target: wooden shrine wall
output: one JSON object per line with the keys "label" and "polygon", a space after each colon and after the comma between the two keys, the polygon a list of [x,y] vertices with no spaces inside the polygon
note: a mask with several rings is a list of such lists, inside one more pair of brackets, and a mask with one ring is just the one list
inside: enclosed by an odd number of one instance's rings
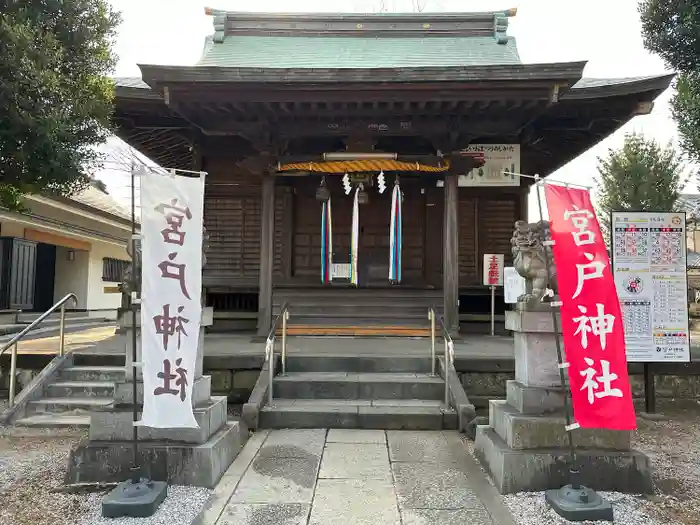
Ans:
{"label": "wooden shrine wall", "polygon": [[467,188],[460,188],[460,214],[459,218],[460,238],[459,260],[460,264],[460,286],[483,286],[483,255],[488,253],[505,254],[505,265],[512,265],[511,239],[515,222],[520,218],[520,195],[510,188],[491,188],[482,190]]}
{"label": "wooden shrine wall", "polygon": [[[300,178],[294,180],[293,213],[292,280],[319,282],[320,277],[321,247],[321,203],[314,197],[318,184],[318,178]],[[389,234],[391,210],[391,195],[393,182],[390,177],[385,193],[379,194],[376,187],[367,187],[368,203],[360,205],[359,216],[359,264],[361,273],[370,280],[379,282],[388,280],[389,248]],[[426,232],[426,198],[418,182],[405,177],[401,182],[404,198],[402,212],[403,222],[402,271],[404,282],[424,283]],[[331,195],[332,223],[334,262],[347,264],[350,259],[350,246],[353,198],[353,194],[345,195],[340,176],[329,176],[326,181]]]}
{"label": "wooden shrine wall", "polygon": [[[209,236],[209,249],[203,275],[203,286],[212,289],[257,289],[260,265],[261,195],[260,177],[237,169],[233,161],[224,157],[206,158],[207,178],[204,209],[205,223]],[[314,197],[319,179],[300,177],[295,179],[280,178],[276,180],[273,278],[275,282],[319,283],[320,275],[321,245],[320,227],[321,203]],[[512,262],[510,243],[514,222],[520,217],[520,200],[517,188],[501,188],[479,189],[461,187],[459,191],[459,273],[460,287],[481,286],[483,253],[504,253],[507,265]],[[442,277],[444,194],[442,188],[424,187],[417,181],[405,176],[402,182],[405,198],[403,205],[403,282],[442,287]],[[388,270],[391,181],[390,177],[387,191],[381,196],[375,187],[368,188],[369,203],[360,207],[360,257],[373,266],[365,272],[373,273],[376,280],[383,279]],[[343,193],[340,177],[327,177],[332,197],[334,261],[349,262],[352,198]]]}
{"label": "wooden shrine wall", "polygon": [[[203,283],[204,287],[239,288],[257,288],[260,268],[261,202],[261,177],[237,169],[233,160],[222,157],[206,158],[206,169],[209,173],[206,182],[204,206],[204,221],[209,237],[209,247],[206,266],[203,270]],[[283,278],[290,267],[287,247],[291,245],[291,188],[278,186],[275,193],[275,218],[273,275],[277,278]]]}

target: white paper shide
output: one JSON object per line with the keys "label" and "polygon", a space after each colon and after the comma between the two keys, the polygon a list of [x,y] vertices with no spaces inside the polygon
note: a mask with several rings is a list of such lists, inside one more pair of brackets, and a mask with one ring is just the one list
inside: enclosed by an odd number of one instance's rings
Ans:
{"label": "white paper shide", "polygon": [[202,312],[201,299],[202,245],[204,178],[155,174],[147,174],[142,178],[141,189],[142,292],[141,323],[141,342],[143,366],[144,402],[141,425],[156,428],[198,428],[191,401]]}

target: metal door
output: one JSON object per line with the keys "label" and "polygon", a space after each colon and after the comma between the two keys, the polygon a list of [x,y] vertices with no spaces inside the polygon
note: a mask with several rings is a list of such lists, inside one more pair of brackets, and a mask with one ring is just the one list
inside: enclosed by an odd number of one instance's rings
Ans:
{"label": "metal door", "polygon": [[34,306],[34,298],[36,271],[36,243],[20,239],[14,239],[12,243],[11,264],[9,291],[9,306],[11,309],[32,310]]}

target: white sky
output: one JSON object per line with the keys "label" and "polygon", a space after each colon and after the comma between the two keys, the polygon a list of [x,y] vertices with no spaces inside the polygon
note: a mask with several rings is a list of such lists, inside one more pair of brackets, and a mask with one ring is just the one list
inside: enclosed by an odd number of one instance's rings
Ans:
{"label": "white sky", "polygon": [[[643,46],[636,0],[588,0],[584,2],[545,0],[421,0],[425,5],[424,12],[497,10],[518,7],[517,16],[510,19],[508,34],[515,37],[522,60],[526,63],[537,63],[588,60],[584,77],[622,77],[665,73],[664,64],[659,58],[648,53]],[[200,56],[205,36],[212,33],[212,18],[204,15],[204,7],[233,10],[288,11],[289,3],[276,0],[257,0],[254,5],[245,6],[233,0],[213,0],[211,5],[189,0],[112,0],[113,6],[122,12],[123,20],[116,45],[119,62],[116,72],[117,76],[141,76],[137,64],[193,65]],[[621,144],[625,132],[638,131],[663,143],[677,140],[676,128],[669,111],[670,89],[658,99],[651,115],[636,117],[618,132],[550,176],[554,179],[592,185],[596,173],[596,158]],[[379,9],[379,0],[295,0],[293,11],[373,12]],[[117,199],[128,199],[128,176],[111,170],[99,175]],[[389,11],[411,11],[414,0],[385,0]],[[693,180],[686,188],[686,192],[697,192]],[[531,198],[530,210],[537,206]]]}

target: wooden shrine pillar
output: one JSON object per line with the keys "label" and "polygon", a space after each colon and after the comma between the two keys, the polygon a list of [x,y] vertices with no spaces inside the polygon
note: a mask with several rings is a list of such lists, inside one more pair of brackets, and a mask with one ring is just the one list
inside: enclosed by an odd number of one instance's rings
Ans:
{"label": "wooden shrine pillar", "polygon": [[272,281],[274,250],[275,179],[273,174],[267,173],[262,176],[261,201],[261,229],[260,248],[259,281],[258,316],[257,325],[257,337],[266,338],[271,327],[272,309]]}
{"label": "wooden shrine pillar", "polygon": [[[528,218],[529,214],[529,193],[531,186],[525,185],[521,185],[520,189],[519,202],[519,220],[523,220],[529,222]],[[521,184],[523,182],[521,179]]]}
{"label": "wooden shrine pillar", "polygon": [[444,304],[444,319],[447,330],[452,334],[459,331],[459,309],[458,305],[459,295],[459,253],[458,210],[458,178],[457,174],[450,173],[445,175],[444,188],[444,223],[443,230],[444,234],[443,251],[443,282]]}

